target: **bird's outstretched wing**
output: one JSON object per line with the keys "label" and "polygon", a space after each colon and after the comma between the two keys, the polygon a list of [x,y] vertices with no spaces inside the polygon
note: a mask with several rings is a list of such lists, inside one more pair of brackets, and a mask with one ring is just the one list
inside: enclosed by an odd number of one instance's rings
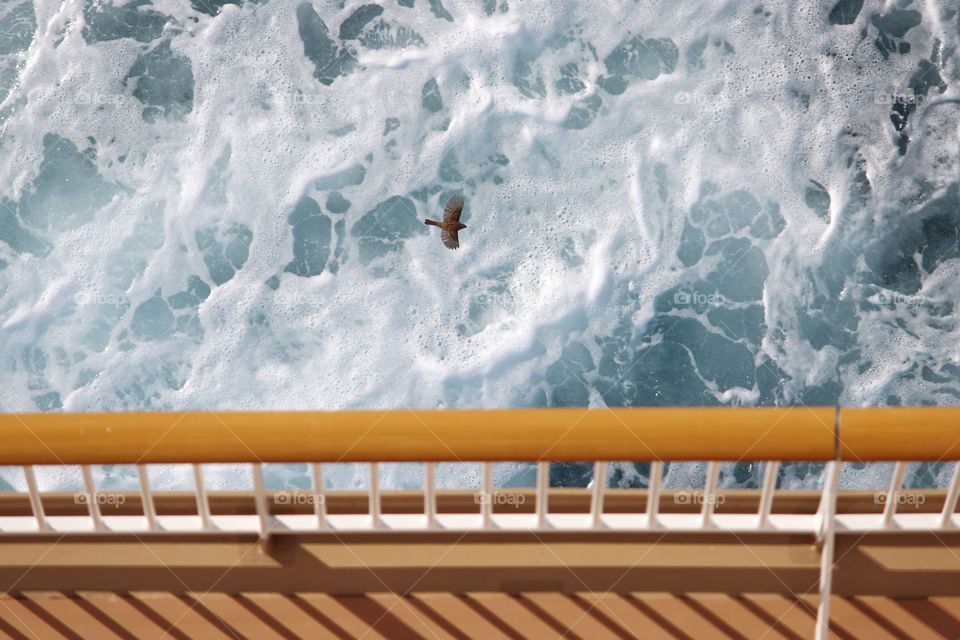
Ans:
{"label": "bird's outstretched wing", "polygon": [[445,246],[450,249],[455,249],[459,248],[458,230],[444,228],[441,233],[442,240]]}
{"label": "bird's outstretched wing", "polygon": [[[446,221],[453,220],[459,222],[464,203],[464,198],[460,195],[454,195],[447,202],[443,211],[443,220]],[[453,238],[456,238],[455,233]]]}

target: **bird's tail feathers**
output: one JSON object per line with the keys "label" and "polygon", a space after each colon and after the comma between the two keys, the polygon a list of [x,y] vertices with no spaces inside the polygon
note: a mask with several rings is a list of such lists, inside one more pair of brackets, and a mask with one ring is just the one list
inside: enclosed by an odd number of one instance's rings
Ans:
{"label": "bird's tail feathers", "polygon": [[425,219],[424,222],[427,225],[437,226],[439,227],[442,225],[437,221],[429,219]]}

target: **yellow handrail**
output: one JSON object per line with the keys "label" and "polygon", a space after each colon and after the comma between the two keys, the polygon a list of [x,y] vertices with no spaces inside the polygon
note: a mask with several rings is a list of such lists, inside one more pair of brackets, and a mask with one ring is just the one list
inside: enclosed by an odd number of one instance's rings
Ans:
{"label": "yellow handrail", "polygon": [[317,412],[230,412],[57,414],[0,414],[0,464],[168,463],[187,462],[407,461],[668,460],[763,458],[822,460],[834,457],[834,408],[735,409],[721,408],[602,409],[416,410]]}
{"label": "yellow handrail", "polygon": [[951,460],[960,458],[960,408],[856,409],[792,407],[784,408],[633,408],[605,409],[413,410],[314,412],[60,413],[0,414],[0,465],[41,464],[100,464],[238,462],[494,461],[697,460],[831,460],[840,455],[846,460]]}
{"label": "yellow handrail", "polygon": [[960,460],[960,407],[936,407],[906,408],[892,407],[888,408],[845,408],[841,410],[841,422],[839,442],[842,459],[852,461],[908,460],[931,461]]}

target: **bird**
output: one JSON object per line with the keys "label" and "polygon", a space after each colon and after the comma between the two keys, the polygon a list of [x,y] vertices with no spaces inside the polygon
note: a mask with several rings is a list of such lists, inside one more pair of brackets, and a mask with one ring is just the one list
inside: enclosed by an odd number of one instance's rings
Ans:
{"label": "bird", "polygon": [[454,195],[447,202],[443,211],[443,221],[439,222],[428,218],[424,220],[424,224],[441,227],[441,238],[444,245],[450,249],[456,249],[460,247],[459,243],[458,234],[459,230],[467,228],[467,225],[460,223],[460,217],[464,204],[464,198],[460,195]]}

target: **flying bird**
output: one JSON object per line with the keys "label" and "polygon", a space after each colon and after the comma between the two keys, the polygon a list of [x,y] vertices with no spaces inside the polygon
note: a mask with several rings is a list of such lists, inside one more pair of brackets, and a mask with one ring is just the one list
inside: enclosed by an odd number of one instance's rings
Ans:
{"label": "flying bird", "polygon": [[455,249],[459,248],[459,243],[458,234],[459,230],[467,228],[467,225],[460,223],[460,217],[463,209],[464,199],[461,195],[454,195],[447,202],[443,211],[443,221],[439,222],[431,219],[424,219],[425,225],[433,225],[441,228],[441,238],[444,245],[450,249]]}

